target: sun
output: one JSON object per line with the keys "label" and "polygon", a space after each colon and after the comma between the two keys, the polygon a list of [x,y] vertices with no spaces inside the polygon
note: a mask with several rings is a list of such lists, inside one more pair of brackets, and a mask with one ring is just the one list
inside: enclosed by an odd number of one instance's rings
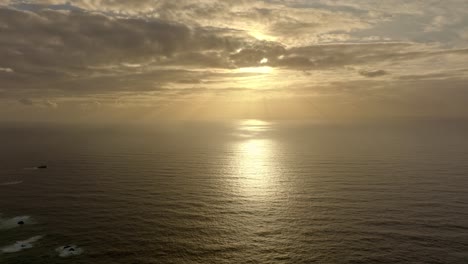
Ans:
{"label": "sun", "polygon": [[249,34],[256,39],[262,41],[275,41],[278,39],[275,37],[270,35],[264,34],[264,33],[257,30],[250,30]]}

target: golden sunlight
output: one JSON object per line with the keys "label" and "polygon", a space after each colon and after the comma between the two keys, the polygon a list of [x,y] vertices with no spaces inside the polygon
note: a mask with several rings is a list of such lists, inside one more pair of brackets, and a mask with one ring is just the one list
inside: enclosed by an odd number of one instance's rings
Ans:
{"label": "golden sunlight", "polygon": [[271,123],[269,122],[254,119],[250,119],[248,120],[243,120],[239,122],[237,130],[239,136],[247,138],[258,138],[271,129]]}
{"label": "golden sunlight", "polygon": [[265,74],[269,74],[273,73],[274,69],[272,67],[266,66],[263,66],[259,67],[246,67],[237,69],[238,72],[245,73],[254,73]]}
{"label": "golden sunlight", "polygon": [[235,164],[234,168],[237,168],[236,174],[237,174],[239,180],[238,184],[242,193],[249,196],[262,196],[267,194],[267,190],[271,187],[271,182],[276,172],[274,169],[274,159],[273,157],[274,153],[273,142],[268,139],[248,139],[238,143],[235,147],[237,155],[234,160]]}
{"label": "golden sunlight", "polygon": [[237,129],[242,137],[247,138],[235,144],[235,149],[237,154],[235,160],[238,171],[237,173],[242,181],[239,185],[251,195],[261,193],[264,188],[269,185],[269,181],[271,180],[271,176],[275,173],[273,169],[273,160],[274,149],[272,140],[263,138],[264,134],[271,129],[271,123],[259,120],[244,120],[239,122]]}
{"label": "golden sunlight", "polygon": [[249,33],[250,35],[258,40],[264,41],[276,41],[277,39],[277,37],[276,37],[262,33],[262,32],[256,30],[254,31],[250,31]]}

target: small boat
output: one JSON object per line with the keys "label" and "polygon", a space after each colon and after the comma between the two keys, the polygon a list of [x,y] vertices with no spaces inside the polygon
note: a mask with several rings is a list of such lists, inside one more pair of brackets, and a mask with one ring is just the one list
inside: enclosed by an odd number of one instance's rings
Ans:
{"label": "small boat", "polygon": [[42,166],[38,166],[35,168],[40,169],[46,169],[47,167],[47,165],[40,165]]}

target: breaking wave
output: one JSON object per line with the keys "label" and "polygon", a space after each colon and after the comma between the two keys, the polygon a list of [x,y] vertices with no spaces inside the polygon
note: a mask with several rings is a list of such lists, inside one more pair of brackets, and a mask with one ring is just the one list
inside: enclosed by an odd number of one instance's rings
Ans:
{"label": "breaking wave", "polygon": [[17,217],[9,218],[1,218],[0,216],[0,229],[11,229],[25,224],[29,224],[33,223],[33,222],[30,216],[15,216]]}
{"label": "breaking wave", "polygon": [[41,236],[35,236],[26,240],[20,241],[18,241],[12,245],[6,246],[0,249],[2,253],[12,253],[21,251],[27,249],[31,248],[35,245],[32,245],[43,237]]}
{"label": "breaking wave", "polygon": [[56,248],[56,252],[58,252],[60,257],[67,257],[79,255],[83,253],[83,249],[78,247],[75,245],[65,245],[67,246],[63,246]]}

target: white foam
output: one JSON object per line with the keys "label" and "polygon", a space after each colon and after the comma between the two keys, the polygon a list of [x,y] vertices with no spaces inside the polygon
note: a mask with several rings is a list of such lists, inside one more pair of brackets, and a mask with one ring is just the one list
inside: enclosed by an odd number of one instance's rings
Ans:
{"label": "white foam", "polygon": [[41,239],[43,237],[41,236],[35,236],[23,241],[18,241],[14,244],[12,245],[6,246],[0,249],[2,253],[12,253],[22,251],[22,250],[32,248],[34,243]]}
{"label": "white foam", "polygon": [[21,184],[23,181],[11,181],[13,182],[8,182],[0,183],[0,186],[4,186],[13,185]]}
{"label": "white foam", "polygon": [[33,222],[30,216],[17,216],[12,218],[6,219],[0,217],[0,229],[11,229],[19,226],[21,226],[17,223],[21,221],[25,224],[29,224],[33,223]]}
{"label": "white foam", "polygon": [[58,252],[60,257],[67,257],[79,255],[83,253],[83,249],[78,247],[75,245],[65,245],[67,246],[63,246],[56,248],[56,252]]}

